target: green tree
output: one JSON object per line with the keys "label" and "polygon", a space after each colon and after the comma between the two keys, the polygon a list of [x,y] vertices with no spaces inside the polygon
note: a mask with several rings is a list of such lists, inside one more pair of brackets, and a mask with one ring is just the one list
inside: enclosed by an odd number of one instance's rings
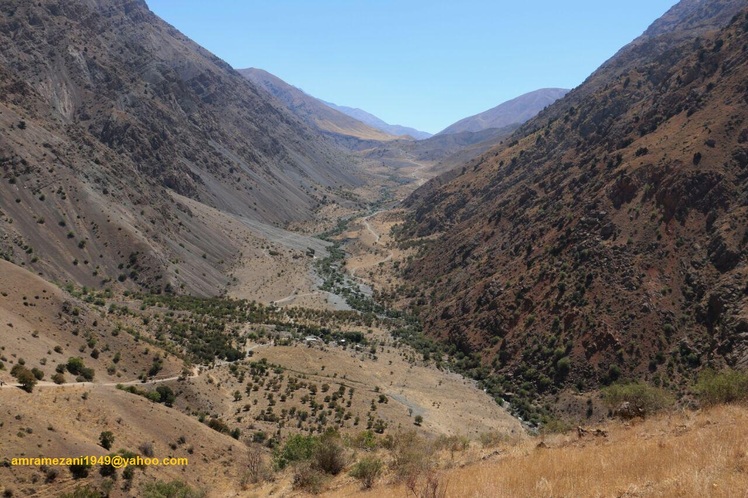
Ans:
{"label": "green tree", "polygon": [[168,386],[161,385],[156,388],[156,392],[160,395],[160,402],[165,404],[168,406],[172,406],[176,398],[176,396],[172,389]]}
{"label": "green tree", "polygon": [[108,450],[111,449],[115,439],[114,434],[110,431],[103,431],[100,435],[99,440],[102,447]]}
{"label": "green tree", "polygon": [[30,393],[34,390],[33,389],[37,382],[37,377],[32,373],[33,372],[20,364],[16,364],[11,371],[11,373],[18,381],[21,385],[22,389]]}

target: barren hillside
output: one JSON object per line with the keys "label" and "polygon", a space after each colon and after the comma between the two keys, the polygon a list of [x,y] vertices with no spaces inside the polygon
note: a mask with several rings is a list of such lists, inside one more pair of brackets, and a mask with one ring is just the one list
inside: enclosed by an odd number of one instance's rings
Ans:
{"label": "barren hillside", "polygon": [[536,418],[544,409],[529,401],[537,393],[553,393],[568,385],[584,390],[625,378],[637,378],[675,387],[691,377],[702,365],[745,365],[748,360],[745,279],[746,213],[746,76],[748,69],[745,47],[748,24],[742,2],[712,2],[709,8],[692,8],[694,2],[682,2],[667,15],[667,29],[651,31],[627,47],[579,87],[519,130],[506,144],[486,153],[450,178],[424,186],[408,200],[414,214],[406,229],[410,243],[422,246],[421,256],[405,272],[415,282],[410,292],[422,313],[427,333],[442,340],[452,354],[459,354],[497,397],[512,396],[516,410]]}
{"label": "barren hillside", "polygon": [[[0,162],[3,187],[0,191],[0,251],[7,258],[19,262],[34,251],[26,262],[49,278],[93,285],[109,280],[154,289],[170,286],[214,295],[226,285],[226,265],[238,256],[236,241],[192,216],[191,211],[169,194],[173,191],[229,214],[275,224],[311,218],[316,208],[341,200],[342,192],[360,183],[353,168],[354,161],[223,62],[153,15],[142,0],[2,2],[0,28]],[[133,252],[138,254],[137,269],[126,261]]]}

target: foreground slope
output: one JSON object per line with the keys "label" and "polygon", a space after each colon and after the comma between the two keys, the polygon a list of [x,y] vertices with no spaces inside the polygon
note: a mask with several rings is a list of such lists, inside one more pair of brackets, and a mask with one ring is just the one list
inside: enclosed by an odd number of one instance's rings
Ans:
{"label": "foreground slope", "polygon": [[422,314],[428,332],[449,344],[452,351],[483,361],[476,371],[499,397],[511,391],[515,407],[526,413],[537,412],[526,397],[572,383],[583,390],[624,377],[642,378],[668,385],[688,378],[700,365],[748,364],[748,327],[745,256],[748,178],[747,52],[748,19],[743,2],[683,2],[570,94],[519,130],[510,142],[476,159],[451,180],[429,183],[408,199],[414,215],[406,231],[413,238],[430,236],[421,242],[423,257],[413,262],[406,275],[414,280],[415,304],[432,310]]}
{"label": "foreground slope", "polygon": [[[46,277],[92,285],[107,279],[136,280],[149,287],[180,286],[204,293],[216,293],[226,284],[226,267],[239,251],[236,241],[195,216],[171,194],[181,194],[231,215],[276,224],[311,218],[314,210],[360,183],[350,166],[354,161],[215,56],[207,52],[150,12],[143,0],[60,1],[48,0],[40,2],[0,2],[0,159],[3,187],[0,191],[0,252],[7,258],[36,266]],[[167,268],[172,265],[183,265],[180,276]],[[138,268],[127,258],[135,253]]]}
{"label": "foreground slope", "polygon": [[[748,486],[748,460],[743,443],[748,434],[748,410],[743,406],[721,406],[700,412],[671,414],[635,423],[612,422],[603,426],[606,436],[568,434],[529,439],[515,444],[500,443],[498,449],[484,448],[482,461],[456,465],[434,475],[430,486],[423,482],[416,483],[415,490],[424,494],[436,486],[446,496],[494,496],[529,497],[552,496],[596,497],[603,496],[632,497],[670,497],[693,496],[718,498],[736,496]],[[381,485],[371,490],[360,490],[356,483],[324,496],[337,497],[389,497],[413,493],[409,482],[398,485]]]}
{"label": "foreground slope", "polygon": [[438,135],[466,132],[478,132],[493,128],[502,128],[512,125],[521,124],[532,118],[545,108],[567,94],[569,90],[557,88],[546,88],[527,93],[503,103],[493,108],[478,114],[463,119],[442,130]]}

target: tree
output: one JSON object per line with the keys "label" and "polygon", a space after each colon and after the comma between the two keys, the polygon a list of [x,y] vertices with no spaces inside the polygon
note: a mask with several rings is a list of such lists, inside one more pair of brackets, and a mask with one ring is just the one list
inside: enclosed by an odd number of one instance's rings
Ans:
{"label": "tree", "polygon": [[156,388],[156,392],[160,395],[160,402],[165,404],[167,406],[172,406],[176,398],[175,394],[171,388],[167,386],[161,385]]}
{"label": "tree", "polygon": [[99,440],[102,447],[108,450],[111,449],[115,439],[113,433],[110,431],[103,431],[100,435]]}
{"label": "tree", "polygon": [[86,367],[81,357],[70,357],[66,365],[68,370],[71,374],[79,376],[79,382],[81,379],[88,381],[93,380],[95,373],[93,369]]}
{"label": "tree", "polygon": [[414,420],[415,425],[420,426],[423,422],[423,416],[419,415],[417,415]]}
{"label": "tree", "polygon": [[21,385],[22,389],[30,393],[34,390],[33,389],[37,382],[37,377],[32,373],[33,372],[20,364],[16,364],[11,371],[11,373],[18,381]]}
{"label": "tree", "polygon": [[74,479],[79,479],[87,477],[90,469],[92,465],[84,464],[72,464],[68,467]]}

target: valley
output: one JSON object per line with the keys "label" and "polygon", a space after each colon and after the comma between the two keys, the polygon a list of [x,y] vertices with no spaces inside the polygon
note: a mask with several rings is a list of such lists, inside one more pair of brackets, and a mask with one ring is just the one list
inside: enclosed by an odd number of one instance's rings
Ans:
{"label": "valley", "polygon": [[[329,104],[261,69],[235,69],[157,16],[144,0],[0,1],[0,489],[4,496],[109,497],[411,496],[415,498],[478,496],[741,496],[748,483],[748,285],[748,12],[742,0],[682,0],[573,89],[549,88],[532,91],[432,133],[389,123],[358,108]],[[86,456],[184,458],[178,466],[20,465],[13,458]]]}

